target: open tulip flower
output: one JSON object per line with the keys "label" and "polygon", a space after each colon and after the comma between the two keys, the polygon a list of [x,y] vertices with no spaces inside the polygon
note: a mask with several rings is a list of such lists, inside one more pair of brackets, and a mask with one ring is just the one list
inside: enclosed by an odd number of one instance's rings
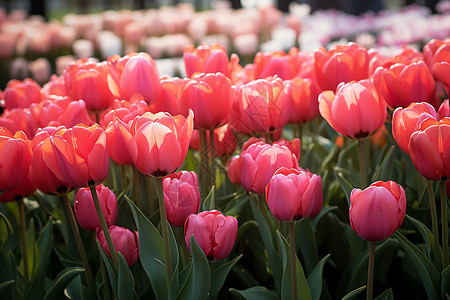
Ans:
{"label": "open tulip flower", "polygon": [[324,91],[319,96],[319,109],[322,116],[338,133],[347,137],[355,139],[363,139],[369,136],[382,127],[386,118],[386,104],[383,98],[379,96],[374,84],[369,80],[360,80],[362,81],[347,83],[348,84],[341,83],[337,89],[336,94],[331,91]]}
{"label": "open tulip flower", "polygon": [[351,225],[356,234],[365,240],[370,241],[382,241],[394,233],[401,225],[405,216],[406,210],[406,195],[403,187],[392,181],[383,182],[382,180],[371,184],[368,188],[363,190],[355,189],[351,192],[350,199],[351,203],[349,211],[349,216]]}
{"label": "open tulip flower", "polygon": [[276,171],[265,188],[266,200],[269,208],[275,218],[284,221],[293,221],[307,217],[314,218],[321,210],[323,203],[323,193],[321,177],[317,175],[304,172],[297,169],[290,169],[282,167]]}
{"label": "open tulip flower", "polygon": [[234,245],[237,235],[238,223],[237,219],[232,216],[225,216],[217,210],[210,211],[204,211],[197,214],[191,214],[186,220],[184,227],[185,242],[190,252],[190,237],[193,235],[197,243],[209,260],[221,260],[228,256]]}

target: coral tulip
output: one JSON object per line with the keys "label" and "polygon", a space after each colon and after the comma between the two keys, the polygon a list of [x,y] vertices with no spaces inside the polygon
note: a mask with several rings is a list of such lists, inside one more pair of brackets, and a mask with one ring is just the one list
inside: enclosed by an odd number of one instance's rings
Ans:
{"label": "coral tulip", "polygon": [[164,177],[163,182],[164,200],[168,222],[173,226],[179,227],[184,225],[186,218],[191,214],[198,213],[200,206],[200,193],[197,175],[195,172],[181,171],[180,172],[171,174],[171,175]]}
{"label": "coral tulip", "polygon": [[0,117],[0,126],[7,128],[11,132],[23,131],[29,139],[32,139],[39,127],[39,126],[33,117],[31,112],[29,108],[14,108],[10,110],[6,110]]}
{"label": "coral tulip", "polygon": [[321,177],[315,174],[309,175],[306,172],[295,169],[290,169],[282,167],[276,171],[270,180],[265,189],[266,200],[269,208],[275,218],[284,221],[293,221],[307,217],[314,218],[321,210],[323,203],[323,191]]}
{"label": "coral tulip", "polygon": [[9,202],[22,199],[32,194],[36,189],[36,188],[32,183],[29,178],[29,176],[27,176],[22,182],[19,186],[11,190],[9,190],[0,195],[0,202]]}
{"label": "coral tulip", "polygon": [[256,77],[259,78],[264,79],[268,77],[277,76],[284,80],[292,79],[299,71],[294,55],[287,54],[283,51],[273,52],[263,52],[261,51],[255,54],[254,60],[254,64],[256,67]]}
{"label": "coral tulip", "polygon": [[[126,228],[114,225],[109,227],[110,235],[116,251],[117,253],[121,253],[127,262],[128,266],[132,266],[139,258],[139,235],[137,231],[132,231]],[[100,227],[97,230],[97,240],[102,247],[111,258],[111,255],[103,232]]]}
{"label": "coral tulip", "polygon": [[351,225],[355,233],[363,239],[369,241],[380,241],[385,239],[394,233],[399,228],[403,221],[406,213],[406,195],[404,189],[399,185],[392,181],[383,182],[382,180],[371,184],[368,188],[363,190],[357,189],[353,189],[350,196],[350,203],[349,216]]}
{"label": "coral tulip", "polygon": [[190,238],[193,235],[197,243],[209,260],[220,260],[228,256],[234,245],[237,235],[238,223],[237,219],[232,216],[225,216],[217,210],[210,211],[204,211],[198,214],[191,214],[187,219],[184,226],[185,241],[189,251],[191,251]]}
{"label": "coral tulip", "polygon": [[[215,149],[214,156],[217,157],[227,157],[233,154],[237,148],[237,144],[236,137],[228,124],[220,127],[214,130],[214,151]],[[199,135],[199,130],[194,130],[190,143],[190,147],[200,152]],[[206,143],[209,148],[210,142],[210,135],[206,135]]]}
{"label": "coral tulip", "polygon": [[371,135],[378,129],[382,127],[386,118],[386,103],[378,94],[373,83],[368,80],[360,80],[362,81],[345,84],[341,83],[337,89],[336,94],[331,91],[324,91],[319,96],[319,109],[321,114],[334,129],[339,133],[347,137],[357,139],[362,139]]}
{"label": "coral tulip", "polygon": [[[92,231],[96,231],[96,229],[101,227],[92,196],[92,194],[89,188],[80,188],[76,194],[74,202],[74,212],[79,225],[86,230]],[[107,187],[102,184],[96,185],[96,190],[100,204],[106,223],[108,227],[115,224],[118,214],[118,206],[115,194]]]}
{"label": "coral tulip", "polygon": [[149,107],[149,111],[153,113],[163,112],[167,112],[173,115],[183,114],[180,109],[181,101],[182,94],[185,86],[190,80],[186,78],[182,79],[177,77],[171,77],[169,78],[161,78],[161,92],[159,96]]}
{"label": "coral tulip", "polygon": [[30,78],[26,78],[25,80],[21,81],[13,79],[8,82],[6,87],[4,91],[5,109],[22,108],[27,108],[33,103],[39,103],[41,100],[40,88],[39,84]]}

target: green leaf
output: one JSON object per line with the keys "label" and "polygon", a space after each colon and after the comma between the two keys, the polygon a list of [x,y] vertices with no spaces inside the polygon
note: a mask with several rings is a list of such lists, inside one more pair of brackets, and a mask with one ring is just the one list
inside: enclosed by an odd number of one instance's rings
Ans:
{"label": "green leaf", "polygon": [[140,260],[144,269],[150,280],[154,292],[157,299],[164,300],[168,299],[168,290],[166,276],[166,272],[164,252],[164,246],[162,238],[158,231],[155,227],[139,209],[130,201],[128,197],[125,197],[133,215],[139,234],[139,244]]}
{"label": "green leaf", "polygon": [[326,262],[330,256],[330,254],[328,254],[328,255],[321,259],[307,279],[307,282],[310,289],[311,297],[312,300],[319,300],[322,292],[322,283],[323,279],[322,276],[324,267]]}
{"label": "green leaf", "polygon": [[425,243],[426,248],[427,252],[427,255],[430,256],[431,248],[433,245],[433,236],[430,230],[423,223],[416,219],[406,214],[405,218],[415,226],[421,235]]}
{"label": "green leaf", "polygon": [[6,216],[1,212],[0,213],[0,235],[1,243],[4,244],[5,244],[8,237],[8,236],[14,232],[11,224]]}
{"label": "green leaf", "polygon": [[63,297],[63,292],[64,290],[72,279],[83,272],[84,272],[84,269],[79,267],[75,267],[71,268],[67,268],[60,272],[54,281],[51,287],[47,292],[44,297],[44,300],[49,299],[62,299]]}
{"label": "green leaf", "polygon": [[101,256],[107,270],[108,275],[111,288],[116,298],[118,297],[118,276],[112,262],[110,258],[102,247],[97,240],[97,245]]}
{"label": "green leaf", "polygon": [[357,297],[360,293],[366,289],[366,286],[362,286],[362,287],[356,289],[352,291],[343,297],[342,300],[346,300],[355,299],[355,297]]}
{"label": "green leaf", "polygon": [[380,180],[387,180],[392,178],[390,175],[392,172],[393,165],[394,155],[395,146],[393,145],[389,147],[384,156],[380,164],[378,164],[376,170],[373,175],[371,179],[372,183],[373,182]]}
{"label": "green leaf", "polygon": [[205,199],[202,204],[202,210],[205,211],[209,211],[215,209],[214,198],[215,200],[215,186],[213,185],[210,190],[209,193]]}
{"label": "green leaf", "polygon": [[[281,299],[284,300],[292,299],[291,288],[292,284],[290,266],[291,259],[290,254],[290,246],[280,232],[277,232],[280,245],[283,264],[283,271],[282,284]],[[298,259],[295,255],[296,267],[296,275],[297,295],[297,299],[306,300],[310,300],[311,296],[309,288],[302,266]]]}
{"label": "green leaf", "polygon": [[3,298],[4,293],[12,286],[15,284],[15,280],[9,280],[7,281],[6,281],[0,284],[0,297]]}
{"label": "green leaf", "polygon": [[345,195],[347,202],[349,208],[350,206],[350,195],[354,187],[344,176],[344,174],[340,169],[336,167],[335,170],[335,174],[338,181]]}
{"label": "green leaf", "polygon": [[387,290],[377,297],[376,296],[375,300],[394,300],[393,295],[392,289],[387,289]]}
{"label": "green leaf", "polygon": [[[30,221],[26,234],[27,245],[26,254],[28,258],[28,272],[27,276],[24,277],[28,278],[32,278],[32,275],[34,271],[35,253],[34,249],[35,241],[35,230],[34,219],[32,218],[31,217]],[[24,270],[23,259],[23,257],[20,262],[21,268],[23,270]]]}
{"label": "green leaf", "polygon": [[[95,291],[90,290],[86,286],[82,284],[82,275],[78,275],[69,283],[65,291],[70,298],[70,299],[85,300],[95,300],[99,297],[95,295]],[[104,281],[103,283],[99,284],[98,290],[101,290],[101,285],[105,285]]]}
{"label": "green leaf", "polygon": [[178,293],[179,291],[179,264],[180,258],[178,245],[173,231],[171,226],[168,226],[169,239],[171,255],[171,259],[173,272],[169,287],[169,299],[174,299]]}
{"label": "green leaf", "polygon": [[323,207],[317,216],[312,220],[311,221],[312,227],[313,225],[314,231],[317,227],[317,225],[322,218],[322,217],[326,215],[330,212],[339,208],[336,206],[325,206],[327,207]]}
{"label": "green leaf", "polygon": [[436,290],[440,290],[440,273],[429,259],[413,244],[408,240],[400,233],[397,230],[394,234],[399,241],[403,249],[407,254],[413,262],[416,269],[421,279],[427,293],[428,299],[439,299],[439,294]]}
{"label": "green leaf", "polygon": [[261,286],[256,286],[245,290],[241,290],[231,289],[229,290],[232,294],[241,296],[243,299],[252,300],[279,300],[278,295],[273,291]]}
{"label": "green leaf", "polygon": [[241,254],[235,258],[231,261],[217,267],[214,261],[211,265],[211,278],[215,278],[211,282],[211,287],[210,294],[207,299],[217,299],[217,297],[227,277],[229,272],[234,265],[241,259],[243,255]]}
{"label": "green leaf", "polygon": [[118,298],[120,300],[129,300],[134,299],[134,281],[133,276],[123,255],[119,252],[118,254],[119,258],[118,277],[118,292],[117,290]]}
{"label": "green leaf", "polygon": [[318,258],[318,253],[317,242],[315,236],[314,230],[311,223],[311,218],[307,217],[295,223],[295,232],[296,240],[301,241],[301,242],[297,244],[301,251],[303,257],[303,261],[305,265],[305,269],[307,274],[311,273],[319,259]]}
{"label": "green leaf", "polygon": [[181,290],[176,299],[206,299],[210,289],[211,285],[211,276],[208,261],[202,249],[198,245],[193,235],[191,235],[190,239],[190,243],[192,258],[192,269],[185,282]]}
{"label": "green leaf", "polygon": [[450,266],[446,266],[448,267],[442,272],[441,291],[441,299],[449,299],[450,287]]}
{"label": "green leaf", "polygon": [[34,271],[33,278],[43,278],[48,270],[48,263],[51,252],[53,236],[52,237],[53,226],[53,222],[51,217],[50,219],[42,230],[36,242],[35,247],[35,254],[36,252],[35,259],[36,259]]}
{"label": "green leaf", "polygon": [[228,201],[223,213],[225,214],[223,215],[231,215],[236,217],[239,216],[241,211],[244,206],[248,202],[248,198],[247,193],[242,193],[235,195],[232,199]]}

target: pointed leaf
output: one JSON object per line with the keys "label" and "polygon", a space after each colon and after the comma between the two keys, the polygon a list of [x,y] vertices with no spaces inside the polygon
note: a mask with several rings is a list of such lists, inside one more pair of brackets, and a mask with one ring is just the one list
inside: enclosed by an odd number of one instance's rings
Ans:
{"label": "pointed leaf", "polygon": [[425,243],[427,254],[429,257],[431,250],[432,245],[433,247],[433,236],[430,230],[423,223],[416,219],[406,214],[405,218],[415,226],[421,235]]}
{"label": "pointed leaf", "polygon": [[48,269],[48,263],[51,252],[52,246],[52,242],[53,238],[52,234],[53,226],[53,222],[51,218],[47,223],[45,227],[42,229],[35,246],[36,256],[35,254],[36,259],[33,277],[36,278],[44,278],[45,275]]}
{"label": "pointed leaf", "polygon": [[209,211],[215,209],[214,203],[215,201],[215,186],[213,185],[210,190],[209,193],[205,199],[202,204],[202,210],[205,211]]}
{"label": "pointed leaf", "polygon": [[314,230],[311,223],[311,219],[308,217],[301,220],[295,223],[295,235],[297,240],[302,242],[296,243],[300,249],[303,256],[303,261],[305,265],[305,269],[307,274],[311,273],[319,259],[318,258],[318,253],[317,242],[315,236]]}
{"label": "pointed leaf", "polygon": [[213,267],[216,265],[213,262],[211,265],[211,278],[215,278],[211,282],[211,291],[209,297],[208,295],[208,299],[216,299],[216,298],[220,291],[227,277],[229,272],[234,265],[238,262],[243,255],[241,254],[235,258],[231,261],[217,268]]}
{"label": "pointed leaf", "polygon": [[0,239],[2,244],[5,244],[8,237],[8,236],[14,232],[11,224],[6,216],[1,212],[0,213]]}
{"label": "pointed leaf", "polygon": [[356,298],[360,293],[366,289],[366,286],[362,286],[362,287],[356,289],[352,291],[342,298],[342,300],[359,299],[359,298],[360,297]]}
{"label": "pointed leaf", "polygon": [[335,168],[335,174],[338,181],[345,195],[347,202],[349,208],[350,206],[350,196],[351,192],[354,188],[354,186],[344,177],[344,173],[339,170],[339,168]]}
{"label": "pointed leaf", "polygon": [[16,280],[9,280],[7,281],[6,281],[0,284],[0,297],[4,298],[3,297],[4,293],[11,287],[14,285],[15,281]]}
{"label": "pointed leaf", "polygon": [[102,247],[97,240],[97,245],[99,250],[100,256],[101,256],[107,270],[109,280],[111,287],[112,290],[116,298],[118,297],[118,276],[110,258]]}
{"label": "pointed leaf", "polygon": [[170,244],[171,258],[173,272],[171,282],[170,280],[169,293],[169,299],[174,299],[178,293],[179,291],[179,262],[180,258],[178,245],[173,231],[171,226],[168,226],[169,240]]}
{"label": "pointed leaf", "polygon": [[441,299],[449,299],[450,293],[450,266],[446,266],[448,267],[442,272],[441,292]]}
{"label": "pointed leaf", "polygon": [[118,254],[119,258],[118,277],[118,292],[117,292],[119,300],[129,300],[134,299],[134,281],[133,276],[123,255],[119,252]]}
{"label": "pointed leaf", "polygon": [[310,276],[308,276],[307,281],[308,285],[310,289],[311,297],[312,300],[319,300],[322,292],[322,284],[323,278],[322,276],[324,267],[326,262],[330,256],[330,254],[328,254],[328,255],[321,259],[312,272]]}
{"label": "pointed leaf", "polygon": [[257,286],[244,290],[242,290],[230,289],[230,292],[235,295],[238,295],[245,299],[250,300],[256,300],[254,299],[263,300],[279,300],[279,298],[275,291],[269,290],[266,288],[261,286]]}
{"label": "pointed leaf", "polygon": [[83,272],[84,272],[84,269],[79,267],[74,267],[72,268],[68,268],[60,272],[54,281],[51,287],[47,292],[44,297],[44,300],[49,299],[62,299],[63,297],[63,292],[64,290],[72,279]]}
{"label": "pointed leaf", "polygon": [[377,297],[376,296],[375,300],[394,300],[393,295],[392,289],[387,289],[387,290]]}

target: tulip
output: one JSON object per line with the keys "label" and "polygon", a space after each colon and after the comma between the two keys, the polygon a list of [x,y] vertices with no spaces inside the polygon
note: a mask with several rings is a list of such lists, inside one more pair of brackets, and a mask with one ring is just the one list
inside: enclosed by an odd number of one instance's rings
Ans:
{"label": "tulip", "polygon": [[423,120],[418,126],[417,130],[411,134],[409,145],[409,153],[413,164],[420,173],[427,179],[437,181],[446,181],[450,175],[450,118],[446,118],[439,120],[429,117]]}
{"label": "tulip", "polygon": [[237,236],[238,223],[237,219],[231,216],[225,216],[217,210],[213,210],[211,211],[204,211],[198,214],[191,214],[187,219],[184,226],[185,241],[189,251],[191,251],[190,238],[193,235],[197,243],[210,261],[224,259],[231,252]]}
{"label": "tulip", "polygon": [[346,45],[338,45],[333,47],[328,51],[323,47],[314,52],[315,64],[315,72],[317,77],[318,83],[323,90],[331,90],[334,92],[341,82],[357,81],[365,79],[368,77],[368,69],[369,57],[366,49],[354,43],[350,43]]}
{"label": "tulip", "polygon": [[373,81],[380,94],[386,101],[389,106],[393,108],[401,107],[405,107],[414,102],[430,102],[434,91],[435,83],[429,67],[422,61],[406,65],[398,63],[386,68],[379,67],[375,72],[373,77]]}
{"label": "tulip", "polygon": [[[128,266],[132,266],[139,258],[139,235],[137,231],[130,231],[129,229],[114,225],[109,227],[109,232],[115,248],[117,253],[120,252],[127,262]],[[111,258],[111,255],[103,232],[99,227],[97,230],[97,240],[102,247]]]}
{"label": "tulip", "polygon": [[45,83],[41,89],[41,93],[44,98],[49,98],[51,95],[56,96],[67,96],[68,94],[65,83],[63,75],[57,76],[54,73],[50,78],[50,79],[46,84]]}
{"label": "tulip", "polygon": [[362,139],[371,135],[378,129],[382,127],[386,118],[386,103],[378,94],[372,82],[368,80],[362,80],[358,82],[345,84],[341,83],[337,89],[336,94],[331,91],[324,91],[319,96],[319,110],[323,118],[340,134],[353,139]]}
{"label": "tulip", "polygon": [[148,103],[155,101],[158,97],[161,91],[160,76],[156,63],[150,55],[142,52],[138,53],[133,52],[121,58],[118,54],[108,57],[107,61],[110,71],[110,75],[109,86],[113,94],[117,97],[122,99],[129,100],[135,95],[139,95]]}
{"label": "tulip", "polygon": [[193,129],[193,122],[194,114],[190,109],[187,119],[180,115],[172,117],[169,113],[163,113],[153,114],[148,112],[141,116],[136,117],[131,123],[129,129],[121,121],[118,127],[124,137],[129,152],[134,164],[140,172],[146,175],[158,177],[170,174],[180,167],[187,153]]}
{"label": "tulip", "polygon": [[179,227],[184,225],[187,217],[191,214],[198,213],[201,200],[197,175],[195,172],[181,171],[177,173],[174,173],[163,178],[163,182],[164,200],[168,222],[173,226]]}
{"label": "tulip", "polygon": [[108,86],[108,65],[105,63],[97,63],[84,59],[80,59],[75,62],[69,64],[64,72],[64,79],[68,95],[75,100],[84,100],[88,109],[93,111],[97,111],[106,108],[114,101],[114,97]]}
{"label": "tulip", "polygon": [[242,163],[242,161],[240,155],[235,155],[228,161],[227,166],[227,173],[228,177],[232,183],[237,184],[241,184]]}
{"label": "tulip", "polygon": [[39,103],[41,100],[40,88],[39,84],[30,78],[26,78],[25,80],[21,81],[13,79],[8,82],[6,87],[4,91],[4,98],[5,102],[4,109],[23,108],[27,108],[33,103]]}
{"label": "tulip", "polygon": [[[94,231],[101,226],[96,210],[91,192],[89,188],[80,188],[76,194],[74,202],[74,210],[76,218],[80,226],[86,230],[90,231]],[[96,185],[96,190],[103,214],[105,218],[108,227],[115,224],[118,214],[118,206],[115,194],[107,187],[102,184]]]}
{"label": "tulip", "polygon": [[298,66],[295,60],[295,56],[287,54],[283,51],[273,52],[261,52],[256,53],[254,59],[254,63],[256,67],[256,73],[257,78],[263,79],[268,77],[277,76],[284,80],[292,79],[299,71]]}
{"label": "tulip", "polygon": [[447,99],[442,102],[438,110],[438,113],[439,119],[442,119],[446,117],[450,117],[450,106],[449,99]]}
{"label": "tulip", "polygon": [[161,78],[161,92],[159,96],[149,107],[149,111],[153,113],[163,112],[167,112],[173,115],[183,114],[180,109],[181,101],[182,94],[185,86],[190,80],[186,78],[183,79],[176,77],[165,78]]}
{"label": "tulip", "polygon": [[68,129],[62,126],[49,137],[44,140],[42,146],[42,154],[44,162],[60,181],[66,182],[72,186],[77,187],[84,187],[100,183],[105,179],[108,173],[109,163],[109,157],[106,142],[106,134],[100,126],[94,125],[89,127],[81,124]]}
{"label": "tulip", "polygon": [[31,113],[29,108],[15,108],[5,111],[0,117],[0,126],[5,128],[12,132],[23,131],[29,139],[32,139],[39,127],[39,126],[34,119]]}
{"label": "tulip", "polygon": [[[214,156],[217,157],[227,157],[233,154],[237,148],[237,144],[236,137],[228,124],[220,127],[214,130],[214,151],[215,149]],[[199,134],[199,130],[194,130],[191,139],[190,143],[190,147],[195,150],[200,152]],[[210,148],[210,135],[206,135],[206,143]],[[209,147],[208,150],[209,153]]]}
{"label": "tulip", "polygon": [[450,81],[447,75],[450,69],[450,38],[443,41],[434,39],[428,42],[423,48],[424,55],[425,61],[431,70],[433,75],[435,79],[443,83],[446,87],[448,93],[450,86]]}
{"label": "tulip", "polygon": [[290,169],[282,167],[275,172],[265,189],[266,200],[269,208],[275,218],[284,221],[293,221],[307,217],[314,218],[321,210],[323,203],[323,193],[321,177],[315,174],[309,175],[306,172],[295,169]]}
{"label": "tulip", "polygon": [[369,74],[374,74],[374,73],[378,67],[388,68],[393,65],[397,63],[408,65],[412,63],[418,62],[423,60],[424,58],[421,52],[413,48],[408,47],[404,46],[395,51],[394,56],[385,56],[381,54],[378,50],[374,49],[369,50],[369,55],[370,59],[369,64]]}
{"label": "tulip", "polygon": [[27,176],[22,182],[19,186],[11,190],[9,190],[0,195],[0,202],[7,202],[16,201],[24,198],[32,194],[33,194],[36,189],[36,188],[31,182],[29,178],[29,176]]}
{"label": "tulip", "polygon": [[183,115],[187,115],[188,109],[192,109],[194,113],[194,125],[196,129],[213,130],[225,124],[228,120],[234,94],[231,87],[231,81],[221,73],[209,73],[205,74],[199,74],[193,77],[184,87],[180,103],[180,110]]}
{"label": "tulip", "polygon": [[116,121],[114,120],[119,119],[124,122],[127,123],[134,119],[135,117],[143,114],[148,111],[148,106],[146,102],[141,99],[136,99],[132,102],[125,100],[115,100],[112,106],[109,110],[105,110],[100,116],[100,123],[101,127],[105,129],[111,121]]}
{"label": "tulip", "polygon": [[420,123],[419,119],[422,114],[429,116],[436,119],[437,118],[435,109],[429,104],[425,102],[419,103],[411,103],[408,107],[404,108],[398,107],[394,112],[392,118],[392,133],[394,138],[398,145],[405,153],[409,154],[409,141],[412,133],[416,130]]}
{"label": "tulip", "polygon": [[285,146],[276,144],[270,145],[263,142],[258,142],[250,145],[245,151],[241,152],[242,166],[241,181],[242,185],[247,191],[256,193],[263,194],[266,186],[275,172],[281,167],[292,168],[298,168],[298,158]]}
{"label": "tulip", "polygon": [[351,225],[355,233],[363,239],[372,242],[384,240],[395,232],[401,225],[405,216],[406,208],[406,195],[404,189],[399,185],[392,181],[382,182],[384,181],[377,181],[364,190],[357,189],[353,189],[350,196],[350,203],[349,216]]}
{"label": "tulip", "polygon": [[23,132],[19,131],[13,134],[7,129],[0,126],[0,192],[2,192],[14,189],[20,186],[27,176],[28,174],[32,158],[32,153],[29,140]]}

